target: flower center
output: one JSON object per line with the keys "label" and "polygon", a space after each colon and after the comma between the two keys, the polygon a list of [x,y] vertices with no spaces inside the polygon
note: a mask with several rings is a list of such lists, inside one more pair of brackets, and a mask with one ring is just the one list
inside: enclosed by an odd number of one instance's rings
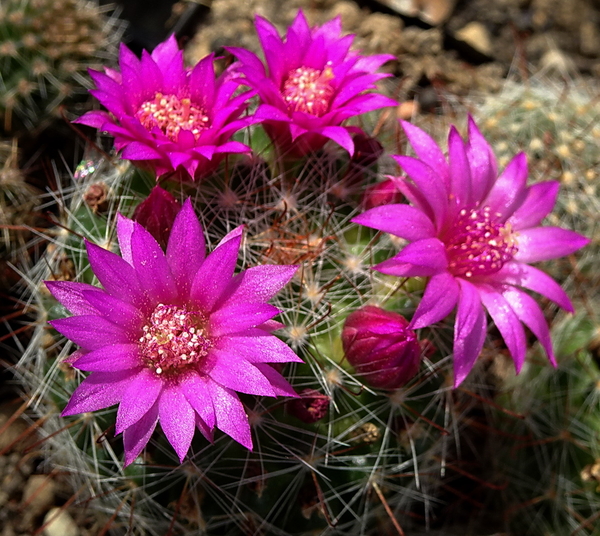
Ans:
{"label": "flower center", "polygon": [[456,276],[463,276],[468,278],[479,275],[488,275],[498,272],[506,262],[511,260],[518,250],[516,236],[513,232],[509,223],[500,223],[496,221],[497,215],[492,214],[489,206],[481,209],[469,210],[464,209],[460,211],[459,216],[453,227],[449,230],[445,241],[447,254],[449,258],[449,271]]}
{"label": "flower center", "polygon": [[206,320],[201,313],[189,311],[185,308],[172,305],[159,304],[151,315],[148,323],[143,326],[143,334],[139,341],[140,348],[145,364],[159,375],[172,375],[185,371],[203,359],[213,345],[206,331]]}
{"label": "flower center", "polygon": [[192,132],[197,140],[201,132],[210,126],[210,119],[202,108],[192,103],[189,98],[179,98],[174,95],[167,95],[157,92],[153,99],[143,102],[135,115],[146,129],[151,130],[156,126],[168,137],[173,141],[177,141],[180,130],[187,130]]}
{"label": "flower center", "polygon": [[327,112],[334,90],[329,81],[334,78],[333,72],[330,66],[326,66],[322,71],[308,67],[301,67],[289,72],[288,77],[284,84],[282,94],[285,101],[288,107],[289,111],[299,111],[306,112],[319,117]]}

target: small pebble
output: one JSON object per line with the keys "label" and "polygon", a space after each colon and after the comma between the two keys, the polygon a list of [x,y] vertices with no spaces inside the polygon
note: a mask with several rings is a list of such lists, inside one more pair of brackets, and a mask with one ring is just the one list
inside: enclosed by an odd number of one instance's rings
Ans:
{"label": "small pebble", "polygon": [[80,532],[78,526],[68,512],[60,508],[54,508],[49,510],[44,519],[44,525],[46,525],[43,532],[44,536],[79,536]]}
{"label": "small pebble", "polygon": [[56,485],[54,481],[46,475],[32,475],[26,482],[23,492],[22,504],[27,506],[27,512],[36,515],[41,513],[53,504],[55,500],[55,493]]}

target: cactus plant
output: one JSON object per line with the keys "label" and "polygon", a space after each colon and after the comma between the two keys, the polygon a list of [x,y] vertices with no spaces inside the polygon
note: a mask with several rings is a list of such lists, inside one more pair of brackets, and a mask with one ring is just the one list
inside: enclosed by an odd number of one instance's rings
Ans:
{"label": "cactus plant", "polygon": [[[402,386],[380,382],[375,388],[344,354],[342,329],[348,315],[363,308],[376,306],[411,319],[427,286],[423,277],[400,278],[373,269],[397,254],[403,240],[353,223],[366,205],[360,194],[380,181],[383,169],[395,169],[385,157],[360,158],[331,144],[292,161],[280,157],[259,125],[253,124],[237,135],[253,151],[247,155],[230,154],[213,174],[203,177],[201,182],[160,180],[160,186],[170,194],[169,207],[183,205],[200,219],[206,243],[212,248],[241,225],[246,227],[236,271],[267,265],[300,265],[296,275],[271,301],[284,328],[274,332],[304,361],[275,366],[301,396],[289,402],[253,394],[241,394],[252,436],[253,450],[249,450],[225,433],[215,432],[213,444],[198,435],[191,440],[189,451],[174,453],[169,430],[144,437],[147,447],[123,464],[124,442],[114,432],[116,408],[85,407],[85,414],[60,416],[84,375],[76,366],[83,353],[46,323],[69,315],[61,303],[84,307],[83,291],[98,284],[82,239],[98,246],[131,260],[133,248],[126,238],[117,245],[118,225],[130,230],[132,216],[164,243],[166,230],[147,217],[147,200],[161,170],[135,168],[118,157],[90,160],[68,187],[57,193],[60,226],[49,231],[45,257],[26,272],[30,303],[38,315],[31,343],[15,368],[27,389],[33,409],[48,416],[42,429],[53,465],[72,474],[78,502],[93,505],[104,517],[104,527],[116,534],[275,534],[279,535],[416,533],[455,524],[465,533],[508,527],[522,491],[537,483],[515,479],[520,488],[508,498],[502,495],[507,488],[497,468],[513,442],[509,412],[513,419],[536,409],[537,399],[519,395],[520,389],[499,375],[505,352],[494,332],[471,370],[454,382],[452,363],[453,331],[449,321],[419,325],[419,346],[411,336],[411,360],[420,349],[421,365],[417,375],[407,375]],[[583,521],[593,518],[600,503],[588,492],[589,504],[566,524],[572,528],[579,514],[582,534],[591,533]],[[468,493],[483,489],[499,500],[490,506]],[[417,143],[417,157],[435,159],[441,150],[422,151],[424,143]],[[452,508],[473,518],[472,525],[451,515]],[[423,132],[408,126],[413,140],[423,140]],[[418,192],[404,184],[400,190],[418,200]],[[591,384],[587,380],[577,400],[588,395]],[[42,281],[49,281],[59,301],[54,299]],[[583,459],[584,466],[591,466],[595,452]],[[489,444],[496,444],[495,456],[487,457]],[[353,147],[363,142],[353,130]],[[548,366],[544,374],[561,381]],[[59,285],[64,280],[86,285]],[[556,520],[545,516],[550,527]]]}

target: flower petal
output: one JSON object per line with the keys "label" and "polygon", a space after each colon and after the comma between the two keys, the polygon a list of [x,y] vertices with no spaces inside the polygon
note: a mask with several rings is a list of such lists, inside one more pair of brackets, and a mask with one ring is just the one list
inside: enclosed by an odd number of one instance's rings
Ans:
{"label": "flower petal", "polygon": [[177,285],[180,297],[188,294],[195,276],[204,260],[206,247],[202,228],[192,206],[191,201],[187,199],[176,217],[171,231],[166,254],[169,267]]}
{"label": "flower petal", "polygon": [[109,321],[119,326],[129,335],[134,339],[138,337],[143,323],[143,317],[140,311],[132,305],[99,289],[92,288],[95,290],[85,290],[81,293],[97,310],[99,314]]}
{"label": "flower petal", "polygon": [[160,246],[152,235],[135,221],[135,228],[131,237],[132,260],[141,288],[145,290],[153,303],[172,303],[176,296],[177,292],[165,255]]}
{"label": "flower petal", "polygon": [[131,464],[137,457],[147,444],[155,428],[158,421],[158,403],[155,403],[141,419],[128,428],[123,433],[123,440],[125,456],[124,465],[125,467]]}
{"label": "flower petal", "polygon": [[231,389],[235,391],[249,394],[274,397],[276,395],[270,383],[259,371],[256,367],[246,361],[234,352],[230,352],[217,349],[212,349],[209,355],[209,362],[213,364],[208,373],[212,380],[227,388]]}
{"label": "flower petal", "polygon": [[527,263],[549,260],[568,255],[589,244],[591,240],[573,231],[557,227],[549,227],[537,227],[520,230],[517,236],[518,250],[514,259],[520,262]]}
{"label": "flower petal", "polygon": [[215,411],[213,405],[209,387],[208,386],[211,380],[194,373],[192,373],[180,380],[180,387],[185,396],[192,407],[209,429],[214,428],[216,421]]}
{"label": "flower petal", "polygon": [[216,426],[221,430],[243,446],[252,451],[253,446],[248,417],[242,404],[237,395],[230,390],[225,388],[214,382],[208,384],[216,416]]}
{"label": "flower petal", "polygon": [[252,267],[235,276],[226,292],[224,293],[219,302],[218,307],[222,308],[235,302],[252,303],[263,303],[268,301],[280,291],[292,278],[299,268],[295,265],[288,265],[284,266],[276,265],[265,265]]}
{"label": "flower petal", "polygon": [[124,329],[120,326],[115,324],[100,316],[90,315],[81,315],[49,321],[49,324],[60,333],[72,341],[86,350],[96,350],[107,344],[126,344],[132,342],[130,337]]}
{"label": "flower petal", "polygon": [[287,396],[296,398],[298,395],[290,383],[278,372],[270,365],[265,363],[259,363],[255,365],[262,375],[267,378],[276,396]]}
{"label": "flower petal", "polygon": [[317,133],[336,142],[349,153],[351,157],[354,153],[354,143],[348,131],[345,127],[337,126],[326,126],[315,130],[315,133]]}
{"label": "flower petal", "polygon": [[385,274],[401,277],[432,276],[444,272],[448,266],[448,262],[444,244],[438,238],[429,238],[410,243],[395,256],[390,259],[376,265],[373,268],[378,271]]}
{"label": "flower petal", "polygon": [[57,301],[59,301],[70,313],[78,315],[98,315],[99,311],[82,295],[83,291],[88,290],[98,291],[98,288],[85,283],[66,281],[44,281],[45,285]]}
{"label": "flower petal", "polygon": [[121,156],[123,159],[134,160],[153,160],[162,158],[162,154],[150,146],[146,143],[138,141],[131,141],[124,148]]}
{"label": "flower petal", "polygon": [[195,412],[178,386],[165,386],[158,401],[160,426],[179,457],[181,463],[190,449],[196,426]]}
{"label": "flower petal", "polygon": [[491,190],[486,198],[482,203],[483,206],[489,206],[492,213],[500,214],[500,221],[506,221],[518,208],[522,206],[527,196],[527,189],[526,184],[528,172],[526,157],[524,153],[519,153],[511,160],[501,175],[495,182]]}
{"label": "flower petal", "polygon": [[118,434],[131,426],[138,421],[147,413],[157,400],[160,395],[163,388],[163,381],[157,377],[155,373],[147,368],[143,368],[131,381],[129,386],[123,393],[117,414],[115,432]]}
{"label": "flower petal", "polygon": [[215,91],[214,55],[215,54],[209,54],[197,63],[195,67],[191,71],[189,84],[190,90],[190,95],[194,103],[199,105],[206,110],[210,110],[213,106]]}
{"label": "flower petal", "polygon": [[522,205],[514,212],[509,221],[515,231],[538,226],[541,222],[552,210],[556,202],[560,185],[558,181],[548,181],[535,184],[528,188],[526,198]]}
{"label": "flower petal", "polygon": [[405,239],[411,241],[415,241],[434,237],[436,233],[433,223],[422,211],[415,207],[404,204],[390,204],[379,206],[366,211],[350,220],[354,223],[379,230]]}
{"label": "flower petal", "polygon": [[434,170],[437,175],[441,178],[446,188],[450,187],[449,169],[445,158],[438,144],[427,134],[419,128],[406,121],[400,121],[401,124],[418,158]]}
{"label": "flower petal", "polygon": [[460,135],[453,125],[450,130],[448,142],[451,191],[453,198],[453,206],[458,209],[468,206],[472,203],[471,192],[471,174],[466,147]]}
{"label": "flower petal", "polygon": [[517,373],[519,373],[525,360],[527,345],[524,329],[518,317],[503,296],[500,291],[491,286],[483,284],[478,284],[477,287],[482,303],[487,310],[505,342],[510,353],[514,361]]}
{"label": "flower petal", "polygon": [[135,305],[140,307],[145,304],[146,298],[141,289],[135,272],[131,265],[117,255],[102,248],[96,245],[86,241],[86,246],[88,257],[92,270],[100,282],[104,287],[108,293]]}
{"label": "flower petal", "polygon": [[445,220],[448,208],[448,196],[449,190],[440,179],[439,175],[436,170],[423,162],[415,158],[404,156],[394,156],[394,158],[416,185],[424,196],[430,208],[430,214],[439,232],[442,225]]}
{"label": "flower petal", "polygon": [[257,326],[279,314],[279,309],[269,304],[264,304],[232,303],[226,307],[220,308],[213,312],[210,317],[209,331],[212,337],[218,337],[235,333]]}
{"label": "flower petal", "polygon": [[494,275],[494,280],[498,283],[518,286],[532,290],[542,295],[556,303],[562,308],[569,312],[573,312],[573,307],[569,298],[559,284],[548,275],[540,270],[526,264],[511,262],[504,265],[502,269]]}
{"label": "flower petal", "polygon": [[203,311],[207,314],[211,311],[225,290],[231,283],[234,270],[237,263],[238,253],[242,237],[239,233],[238,235],[222,243],[206,257],[196,274],[191,286],[190,296],[193,301],[197,302]]}
{"label": "flower petal", "polygon": [[468,124],[467,158],[470,166],[471,174],[471,200],[475,202],[483,199],[487,196],[497,177],[497,165],[495,156],[489,144],[479,130],[473,118],[469,115]]}
{"label": "flower petal", "polygon": [[474,285],[462,279],[458,279],[460,287],[460,293],[454,331],[454,384],[455,388],[461,384],[470,372],[482,349],[486,334],[486,318],[479,294]]}
{"label": "flower petal", "polygon": [[131,344],[120,344],[106,345],[96,350],[86,353],[74,362],[73,366],[84,371],[104,372],[119,371],[141,367],[142,363],[139,352],[139,348],[137,344],[129,343]]}
{"label": "flower petal", "polygon": [[425,327],[435,323],[441,320],[450,314],[458,302],[460,291],[459,285],[454,277],[446,271],[445,272],[432,276],[427,285],[423,296],[420,302],[409,326],[412,329],[417,329]]}
{"label": "flower petal", "polygon": [[244,335],[236,336],[236,335],[224,337],[218,341],[218,348],[226,352],[237,354],[241,358],[253,364],[264,363],[302,362],[302,360],[293,352],[289,346],[275,336],[263,331],[257,336]]}
{"label": "flower petal", "polygon": [[554,354],[550,334],[546,320],[542,311],[534,299],[524,292],[514,287],[507,286],[502,288],[502,294],[513,310],[521,322],[525,324],[539,340],[545,350],[550,361],[556,368],[557,364]]}
{"label": "flower petal", "polygon": [[117,234],[121,256],[127,263],[133,266],[133,262],[131,246],[131,240],[135,227],[135,223],[133,220],[126,218],[119,213],[117,215]]}
{"label": "flower petal", "polygon": [[94,411],[106,408],[116,404],[121,400],[123,394],[137,374],[136,370],[122,370],[124,371],[102,372],[95,372],[88,376],[77,388],[72,395],[67,405],[60,415],[65,416]]}

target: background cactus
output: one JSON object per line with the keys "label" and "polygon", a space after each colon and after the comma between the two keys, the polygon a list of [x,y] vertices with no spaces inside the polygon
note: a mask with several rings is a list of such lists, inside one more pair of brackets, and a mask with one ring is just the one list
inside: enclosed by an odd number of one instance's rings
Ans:
{"label": "background cactus", "polygon": [[76,95],[82,95],[90,85],[87,75],[87,68],[99,68],[114,61],[122,27],[115,17],[108,16],[107,8],[101,8],[94,2],[86,0],[4,0],[0,8],[0,116],[4,132],[18,131],[22,128],[31,129],[38,126],[45,120],[59,114],[60,106]]}

